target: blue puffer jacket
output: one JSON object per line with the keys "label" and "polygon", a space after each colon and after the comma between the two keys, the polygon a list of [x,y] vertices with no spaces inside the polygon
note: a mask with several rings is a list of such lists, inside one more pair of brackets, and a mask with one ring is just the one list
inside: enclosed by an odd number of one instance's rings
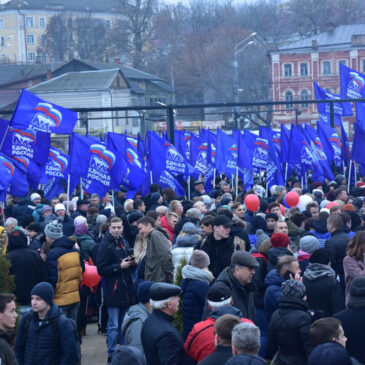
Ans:
{"label": "blue puffer jacket", "polygon": [[[26,335],[24,326],[26,315],[21,319],[17,333],[15,351],[17,359],[19,365],[75,365],[77,360],[76,355],[76,339],[73,326],[56,304],[53,304],[41,325],[38,319],[38,314],[32,311],[30,313],[31,317]],[[54,337],[54,330],[51,323],[52,320],[58,320],[59,332],[60,336],[58,342]]]}
{"label": "blue puffer jacket", "polygon": [[186,338],[196,322],[201,322],[205,302],[206,294],[208,290],[210,280],[214,279],[210,273],[187,264],[182,270],[183,279],[181,283],[182,293],[182,309],[184,333],[184,338]]}
{"label": "blue puffer jacket", "polygon": [[264,307],[266,320],[268,325],[270,323],[271,317],[275,310],[278,309],[279,302],[283,294],[282,292],[281,285],[284,281],[284,279],[280,277],[279,272],[275,269],[269,272],[265,278],[265,284],[267,287],[264,298]]}

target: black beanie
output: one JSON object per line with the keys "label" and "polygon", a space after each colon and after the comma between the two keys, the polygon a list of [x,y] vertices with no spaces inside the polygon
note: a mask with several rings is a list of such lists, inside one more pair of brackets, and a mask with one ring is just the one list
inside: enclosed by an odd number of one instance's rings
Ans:
{"label": "black beanie", "polygon": [[36,295],[43,299],[46,302],[51,305],[53,301],[54,295],[54,290],[51,284],[47,282],[41,282],[34,286],[31,292],[31,296]]}

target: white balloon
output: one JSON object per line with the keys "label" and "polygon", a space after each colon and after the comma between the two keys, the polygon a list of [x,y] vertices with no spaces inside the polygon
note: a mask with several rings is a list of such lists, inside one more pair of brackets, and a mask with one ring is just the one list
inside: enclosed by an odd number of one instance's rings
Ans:
{"label": "white balloon", "polygon": [[299,199],[299,202],[297,206],[300,210],[302,213],[306,208],[307,204],[313,202],[313,198],[308,195],[301,195]]}

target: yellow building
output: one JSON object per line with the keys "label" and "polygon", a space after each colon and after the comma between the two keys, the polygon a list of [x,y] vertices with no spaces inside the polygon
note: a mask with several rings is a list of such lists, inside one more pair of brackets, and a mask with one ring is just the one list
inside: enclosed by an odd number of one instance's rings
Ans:
{"label": "yellow building", "polygon": [[89,16],[96,19],[104,19],[107,28],[112,28],[116,21],[122,17],[120,11],[120,3],[116,0],[12,0],[4,4],[0,3],[0,63],[23,63],[44,62],[50,62],[45,53],[39,53],[39,49],[45,41],[46,29],[51,17],[58,14],[62,14],[66,16],[75,18]]}

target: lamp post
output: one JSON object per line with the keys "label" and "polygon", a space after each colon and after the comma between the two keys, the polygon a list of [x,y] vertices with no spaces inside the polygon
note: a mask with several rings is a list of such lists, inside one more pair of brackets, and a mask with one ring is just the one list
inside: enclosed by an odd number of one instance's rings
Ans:
{"label": "lamp post", "polygon": [[[253,33],[235,45],[234,50],[233,72],[233,83],[234,101],[235,103],[239,103],[239,98],[238,77],[238,68],[237,55],[253,43],[255,42],[252,40],[245,44],[246,41],[253,37],[258,33],[254,32]],[[238,121],[239,107],[235,105],[234,110],[233,116],[235,123],[235,128],[237,131],[238,127]]]}

